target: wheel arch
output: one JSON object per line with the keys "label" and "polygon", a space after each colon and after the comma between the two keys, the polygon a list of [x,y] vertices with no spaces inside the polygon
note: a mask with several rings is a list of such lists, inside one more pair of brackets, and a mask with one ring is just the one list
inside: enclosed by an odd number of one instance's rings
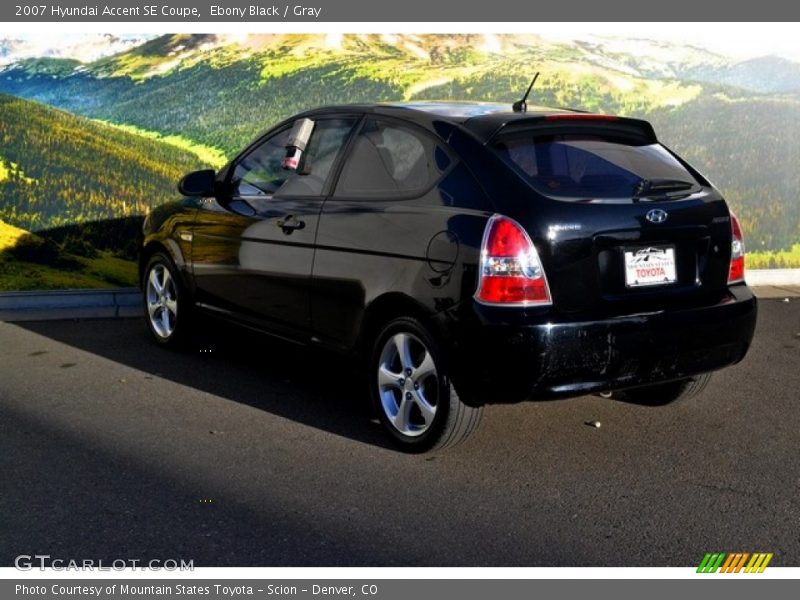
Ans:
{"label": "wheel arch", "polygon": [[150,258],[157,252],[161,252],[167,255],[176,267],[183,284],[186,289],[191,289],[187,280],[186,273],[187,265],[179,246],[173,240],[167,239],[151,239],[144,242],[139,252],[138,261],[138,279],[140,286],[144,276],[144,271]]}
{"label": "wheel arch", "polygon": [[[371,349],[381,330],[395,319],[404,317],[412,318],[416,329],[423,328],[439,350],[437,361],[438,383],[447,394],[439,397],[437,415],[441,415],[444,409],[443,417],[437,416],[440,425],[434,424],[417,439],[424,440],[413,444],[403,430],[398,433],[393,426],[392,418],[387,412],[377,380],[370,384],[372,402],[380,421],[393,440],[400,443],[404,450],[410,452],[423,452],[434,448],[440,450],[459,444],[476,430],[483,414],[483,403],[471,401],[454,388],[450,377],[443,379],[449,370],[449,356],[444,343],[446,339],[436,317],[437,313],[402,293],[387,293],[370,304],[361,329],[361,347]],[[363,362],[369,369],[375,366],[372,359]],[[365,353],[361,356],[371,356]]]}
{"label": "wheel arch", "polygon": [[367,305],[362,318],[356,340],[355,351],[361,358],[367,358],[378,334],[389,322],[400,317],[412,317],[421,322],[438,342],[442,342],[444,332],[434,317],[435,313],[423,304],[409,296],[400,292],[388,292],[376,298]]}

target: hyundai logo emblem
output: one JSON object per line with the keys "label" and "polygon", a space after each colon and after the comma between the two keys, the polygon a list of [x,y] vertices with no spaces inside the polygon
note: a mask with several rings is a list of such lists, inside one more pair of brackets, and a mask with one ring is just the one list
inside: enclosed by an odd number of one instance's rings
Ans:
{"label": "hyundai logo emblem", "polygon": [[646,215],[646,219],[652,223],[657,224],[662,223],[667,220],[668,216],[667,212],[661,209],[653,209],[648,211]]}

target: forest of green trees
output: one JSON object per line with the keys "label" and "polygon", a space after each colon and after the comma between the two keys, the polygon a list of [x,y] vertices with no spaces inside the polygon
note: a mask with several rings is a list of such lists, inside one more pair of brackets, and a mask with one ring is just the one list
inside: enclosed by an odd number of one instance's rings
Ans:
{"label": "forest of green trees", "polygon": [[131,285],[136,282],[133,262],[142,216],[147,209],[177,196],[176,181],[186,172],[200,167],[201,163],[193,154],[153,140],[134,135],[31,101],[0,94],[0,289]]}
{"label": "forest of green trees", "polygon": [[743,222],[749,251],[766,251],[787,250],[800,241],[800,203],[796,200],[800,184],[800,101],[775,98],[753,98],[746,101],[731,101],[709,96],[690,103],[678,110],[659,110],[648,115],[662,139],[677,150],[718,186]]}
{"label": "forest of green trees", "polygon": [[147,208],[161,203],[177,194],[176,183],[182,174],[199,167],[199,160],[191,154],[155,141],[126,133],[65,112],[15,97],[0,94],[0,159],[5,165],[6,176],[0,181],[0,220],[30,231],[38,231],[79,222],[92,221],[143,214]]}

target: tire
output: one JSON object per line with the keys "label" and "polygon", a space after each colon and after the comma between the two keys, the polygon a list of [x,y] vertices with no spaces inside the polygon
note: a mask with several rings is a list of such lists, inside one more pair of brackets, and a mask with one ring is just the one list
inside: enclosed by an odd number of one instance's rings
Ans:
{"label": "tire", "polygon": [[188,326],[190,319],[190,300],[179,278],[176,267],[170,258],[162,252],[156,252],[150,257],[144,270],[142,282],[142,293],[144,317],[148,329],[156,342],[164,347],[177,348],[184,344],[188,336]]}
{"label": "tire", "polygon": [[710,372],[675,381],[623,390],[613,392],[612,397],[621,401],[652,406],[661,406],[690,399],[700,394],[704,390],[711,378]]}
{"label": "tire", "polygon": [[453,447],[465,440],[477,428],[484,408],[468,406],[460,400],[449,379],[446,361],[435,339],[418,320],[406,316],[391,321],[378,335],[372,350],[368,373],[371,397],[381,425],[396,445],[406,452],[416,453]]}

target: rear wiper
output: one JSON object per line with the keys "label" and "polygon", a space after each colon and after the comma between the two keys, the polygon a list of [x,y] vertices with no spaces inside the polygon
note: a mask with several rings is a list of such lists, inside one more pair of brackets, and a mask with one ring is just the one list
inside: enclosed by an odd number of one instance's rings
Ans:
{"label": "rear wiper", "polygon": [[694,183],[681,180],[665,179],[643,179],[634,187],[633,200],[637,201],[643,198],[650,198],[658,196],[666,196],[670,199],[675,199],[683,197],[689,194],[683,193],[695,188]]}

